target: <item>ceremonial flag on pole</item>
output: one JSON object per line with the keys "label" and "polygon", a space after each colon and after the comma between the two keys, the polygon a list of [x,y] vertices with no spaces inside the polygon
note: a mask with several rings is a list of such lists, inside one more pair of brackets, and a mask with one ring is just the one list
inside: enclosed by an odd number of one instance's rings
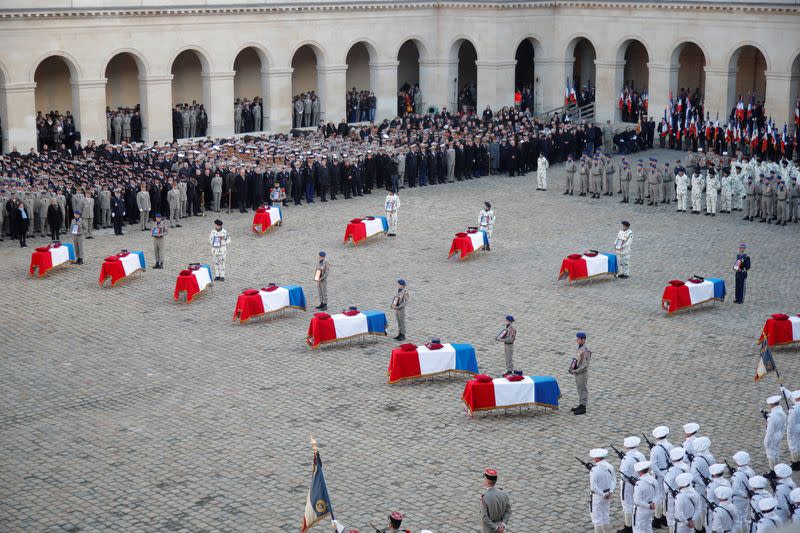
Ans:
{"label": "ceremonial flag on pole", "polygon": [[323,519],[328,516],[334,521],[334,515],[323,473],[322,462],[316,447],[316,443],[312,438],[313,460],[311,485],[308,493],[303,520],[301,527],[301,533],[304,533]]}
{"label": "ceremonial flag on pole", "polygon": [[625,98],[624,91],[621,90],[619,98],[619,103],[618,101],[619,109],[622,110],[623,109]]}
{"label": "ceremonial flag on pole", "polygon": [[570,103],[575,104],[577,103],[577,97],[574,85],[574,80],[571,84],[570,88],[569,99]]}
{"label": "ceremonial flag on pole", "polygon": [[569,104],[570,102],[570,87],[569,78],[568,76],[566,80],[565,93],[565,99],[564,104],[565,106]]}
{"label": "ceremonial flag on pole", "polygon": [[798,128],[800,128],[800,98],[798,98],[796,104],[795,110],[794,113],[794,117],[795,123]]}
{"label": "ceremonial flag on pole", "polygon": [[769,347],[766,336],[765,335],[760,345],[760,355],[755,377],[755,381],[757,382],[769,373],[772,372],[777,372],[776,366]]}

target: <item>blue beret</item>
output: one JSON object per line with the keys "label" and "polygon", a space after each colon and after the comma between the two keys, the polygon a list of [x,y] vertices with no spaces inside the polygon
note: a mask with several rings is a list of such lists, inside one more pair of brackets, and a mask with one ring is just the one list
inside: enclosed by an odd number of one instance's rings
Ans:
{"label": "blue beret", "polygon": [[576,334],[576,338],[586,339],[586,334],[583,332],[579,332]]}
{"label": "blue beret", "polygon": [[651,161],[657,161],[657,158],[651,157],[648,159]]}
{"label": "blue beret", "polygon": [[74,210],[74,214],[79,215],[81,214],[81,211],[79,210]]}
{"label": "blue beret", "polygon": [[514,322],[515,320],[513,316],[509,315],[507,315],[506,318],[507,321]]}
{"label": "blue beret", "polygon": [[406,285],[406,281],[404,279],[400,279],[396,282],[400,285],[404,286]]}
{"label": "blue beret", "polygon": [[319,254],[320,257],[326,257],[326,252],[322,251],[320,251]]}
{"label": "blue beret", "polygon": [[154,217],[159,218],[163,217],[162,216],[160,213],[156,213],[154,216]]}
{"label": "blue beret", "polygon": [[639,164],[640,163],[643,163],[643,159],[638,159]]}

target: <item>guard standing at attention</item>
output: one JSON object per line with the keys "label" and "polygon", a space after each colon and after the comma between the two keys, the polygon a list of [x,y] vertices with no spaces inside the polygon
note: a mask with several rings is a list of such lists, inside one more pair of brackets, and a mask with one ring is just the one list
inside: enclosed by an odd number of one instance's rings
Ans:
{"label": "guard standing at attention", "polygon": [[576,333],[577,353],[570,366],[569,373],[575,375],[577,389],[579,398],[579,405],[572,409],[574,415],[581,415],[586,413],[586,409],[588,402],[588,369],[591,357],[591,352],[585,345],[587,335],[583,332]]}
{"label": "guard standing at attention", "polygon": [[509,315],[506,318],[506,324],[504,328],[496,338],[496,340],[503,342],[506,367],[506,373],[503,375],[509,375],[514,372],[513,357],[513,350],[517,332],[513,325],[515,320],[513,316]]}
{"label": "guard standing at attention", "polygon": [[319,260],[315,270],[315,274],[314,278],[317,283],[320,302],[320,304],[315,308],[323,311],[327,309],[327,279],[329,272],[329,264],[326,258],[326,252],[320,250],[319,255]]}
{"label": "guard standing at attention", "polygon": [[399,341],[405,340],[406,328],[405,315],[405,311],[409,298],[409,294],[406,288],[406,281],[402,279],[397,280],[398,287],[397,292],[392,301],[391,307],[395,310],[398,327],[398,335],[393,338]]}
{"label": "guard standing at attention", "polygon": [[745,252],[747,247],[746,243],[743,242],[739,244],[737,257],[733,269],[735,272],[735,298],[734,303],[739,304],[743,304],[745,296],[746,285],[746,281],[751,264],[750,258]]}

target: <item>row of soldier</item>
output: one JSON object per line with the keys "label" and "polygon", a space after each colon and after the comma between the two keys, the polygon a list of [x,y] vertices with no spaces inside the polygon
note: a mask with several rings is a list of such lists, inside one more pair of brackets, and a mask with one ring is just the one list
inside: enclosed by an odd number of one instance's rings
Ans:
{"label": "row of soldier", "polygon": [[[667,426],[658,426],[651,431],[653,441],[643,434],[649,448],[649,458],[640,451],[641,439],[634,435],[623,439],[622,450],[610,446],[620,459],[618,481],[615,469],[606,459],[610,452],[600,447],[589,451],[592,462],[581,461],[590,471],[590,513],[596,532],[606,533],[611,531],[611,503],[618,485],[624,525],[617,533],[643,533],[666,527],[673,533],[691,533],[695,531],[737,533],[770,531],[790,522],[800,525],[800,492],[792,478],[793,472],[800,470],[800,390],[791,392],[782,388],[782,394],[767,398],[768,410],[761,410],[767,422],[764,440],[765,452],[770,470],[759,476],[751,466],[751,455],[742,449],[731,456],[732,465],[726,460],[718,461],[710,451],[711,439],[699,435],[700,425],[692,421],[683,426],[684,439],[681,445],[673,445],[669,439],[670,431]],[[780,463],[784,437],[788,446],[791,463]],[[782,401],[791,406],[788,415],[781,406]]]}
{"label": "row of soldier", "polygon": [[176,105],[172,111],[173,138],[176,139],[199,137],[205,137],[208,127],[208,116],[203,104],[198,104],[194,99],[191,104],[185,103]]}
{"label": "row of soldier", "polygon": [[629,203],[631,195],[631,182],[634,182],[634,203],[652,206],[677,202],[677,212],[688,212],[691,199],[691,212],[698,215],[702,210],[708,216],[735,211],[744,211],[744,219],[784,225],[800,220],[800,166],[797,161],[782,160],[778,163],[740,155],[733,161],[726,154],[721,157],[711,154],[688,152],[684,165],[679,159],[672,168],[668,162],[659,167],[658,159],[651,157],[647,163],[640,159],[634,168],[626,157],[621,157],[618,182],[615,177],[617,169],[614,159],[597,151],[592,158],[585,152],[578,163],[570,158],[565,166],[565,194],[574,194],[576,173],[578,173],[578,195],[598,198],[602,195],[613,196],[615,188],[622,197],[621,203]]}

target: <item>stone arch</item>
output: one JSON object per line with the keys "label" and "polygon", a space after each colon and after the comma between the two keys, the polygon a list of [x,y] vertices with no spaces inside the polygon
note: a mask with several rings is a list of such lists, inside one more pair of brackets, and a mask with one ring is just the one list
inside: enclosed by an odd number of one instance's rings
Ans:
{"label": "stone arch", "polygon": [[[141,141],[143,129],[142,97],[146,90],[141,80],[146,77],[146,64],[141,56],[135,51],[128,49],[120,49],[114,53],[105,61],[102,76],[106,79],[105,90],[106,114],[106,133],[105,138],[117,145],[124,138],[131,141]],[[129,134],[127,128],[121,129],[122,122],[130,121],[131,126]],[[117,124],[121,128],[114,128]]]}
{"label": "stone arch", "polygon": [[128,54],[135,62],[139,71],[139,76],[146,77],[150,72],[150,66],[144,53],[134,48],[120,48],[113,51],[107,55],[105,60],[104,60],[101,73],[105,73],[110,62],[117,56],[121,54]]}
{"label": "stone arch", "polygon": [[766,95],[766,73],[770,68],[769,58],[757,44],[750,42],[743,42],[736,45],[729,55],[728,65],[729,71],[735,72],[729,81],[728,95],[725,110],[727,114],[738,101],[739,95],[746,101],[753,97],[757,103],[764,102]]}
{"label": "stone arch", "polygon": [[415,37],[410,37],[403,40],[393,56],[397,61],[397,88],[399,92],[397,115],[403,116],[410,112],[422,112],[424,107],[425,84],[423,80],[424,71],[419,64],[427,58],[427,50],[421,40]]}
{"label": "stone arch", "polygon": [[514,52],[515,65],[514,82],[514,90],[522,92],[522,98],[520,106],[523,111],[530,109],[541,111],[542,87],[536,74],[535,63],[537,57],[543,57],[543,46],[540,39],[536,35],[529,34],[519,40]]}
{"label": "stone arch", "polygon": [[418,35],[411,35],[402,39],[394,48],[394,53],[392,57],[399,59],[400,52],[403,46],[410,42],[415,45],[419,55],[419,60],[423,61],[428,59],[430,55],[427,45],[425,45],[423,40]]}
{"label": "stone arch", "polygon": [[[790,57],[794,58],[789,66],[790,80],[790,99],[789,103],[790,115],[788,119],[788,124],[791,125],[795,119],[794,116],[795,110],[798,105],[798,98],[800,98],[800,49],[798,49]],[[796,146],[794,150],[798,150]]]}
{"label": "stone arch", "polygon": [[465,36],[458,36],[450,46],[450,74],[447,81],[450,86],[451,108],[455,110],[472,110],[476,107],[478,90],[477,85],[477,61],[479,57],[478,50],[472,39]]}
{"label": "stone arch", "polygon": [[267,49],[256,43],[246,43],[238,48],[234,56],[231,69],[234,73],[234,99],[232,110],[234,117],[234,133],[244,133],[264,131],[269,127],[265,118],[270,116],[267,110],[269,83],[268,71],[270,63],[270,57]]}
{"label": "stone arch", "polygon": [[274,64],[274,62],[271,54],[267,48],[261,44],[256,42],[245,42],[235,49],[230,65],[231,65],[230,70],[235,70],[235,65],[236,59],[239,55],[242,52],[249,48],[253,49],[257,54],[262,64],[262,68],[268,68]]}
{"label": "stone arch", "polygon": [[178,50],[169,64],[172,78],[173,132],[175,138],[183,138],[205,136],[207,132],[208,119],[204,121],[200,118],[203,113],[210,119],[211,113],[211,104],[208,92],[208,84],[203,77],[212,72],[207,53],[201,48],[194,45],[188,45]]}
{"label": "stone arch", "polygon": [[296,98],[303,94],[307,95],[309,100],[319,99],[321,108],[325,103],[323,91],[324,87],[324,73],[320,72],[326,64],[326,53],[319,43],[312,41],[303,41],[296,46],[291,53],[289,59],[292,70],[292,114],[294,127],[305,127],[310,126],[313,119],[311,114],[302,113],[298,116],[294,107]]}
{"label": "stone arch", "polygon": [[72,56],[64,52],[57,51],[40,56],[36,63],[32,73],[32,81],[36,84],[34,94],[36,121],[48,122],[45,116],[57,112],[57,116],[51,121],[55,126],[40,129],[45,133],[37,138],[37,147],[40,151],[45,143],[51,147],[62,142],[70,142],[59,133],[57,125],[60,116],[65,123],[70,115],[76,130],[80,128],[79,90],[73,88],[75,83],[80,80],[81,72],[78,64]]}
{"label": "stone arch", "polygon": [[[597,58],[597,48],[591,38],[584,34],[575,34],[568,39],[565,49],[565,77],[570,78],[570,82],[575,86],[576,92],[580,93],[582,89],[595,88],[596,71],[595,62]],[[584,103],[584,99],[579,96],[579,104]]]}
{"label": "stone arch", "polygon": [[42,62],[54,56],[61,58],[67,66],[69,70],[71,79],[76,80],[81,79],[83,76],[79,63],[71,54],[61,50],[53,50],[45,53],[39,56],[36,61],[33,62],[32,67],[29,71],[29,75],[28,82],[35,82],[35,75],[36,71]]}
{"label": "stone arch", "polygon": [[685,94],[693,95],[693,101],[702,99],[705,91],[705,68],[708,63],[709,56],[705,45],[694,39],[680,39],[671,50],[670,57],[670,83],[669,87],[677,99]]}
{"label": "stone arch", "polygon": [[327,64],[327,54],[323,46],[318,42],[311,40],[305,40],[296,44],[291,51],[289,55],[289,64],[291,65],[294,57],[301,48],[308,47],[314,54],[318,66],[323,67]]}
{"label": "stone arch", "polygon": [[371,64],[377,60],[378,56],[376,46],[368,40],[364,39],[357,39],[347,46],[344,61],[347,66],[346,79],[346,90],[350,90],[355,87],[358,90],[370,90],[374,85],[371,74]]}

